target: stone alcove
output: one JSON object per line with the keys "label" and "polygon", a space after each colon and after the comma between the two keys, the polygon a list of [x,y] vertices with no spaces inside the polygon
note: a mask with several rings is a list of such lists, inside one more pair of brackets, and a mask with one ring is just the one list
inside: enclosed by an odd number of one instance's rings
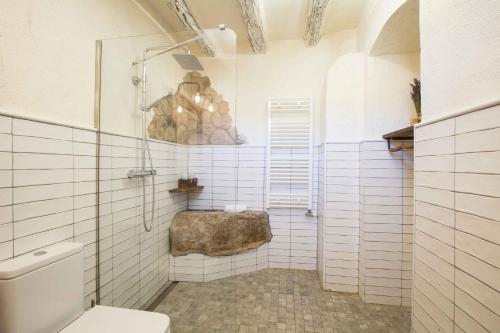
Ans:
{"label": "stone alcove", "polygon": [[155,114],[148,127],[149,138],[178,143],[198,145],[202,144],[227,145],[235,145],[244,143],[244,139],[238,133],[230,114],[230,105],[211,85],[210,79],[196,71],[187,72],[174,95],[170,93],[156,101],[151,108]]}

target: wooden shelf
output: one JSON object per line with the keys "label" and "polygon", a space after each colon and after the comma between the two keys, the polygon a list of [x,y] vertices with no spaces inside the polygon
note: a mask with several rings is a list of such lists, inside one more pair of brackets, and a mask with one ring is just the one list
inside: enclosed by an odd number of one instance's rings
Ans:
{"label": "wooden shelf", "polygon": [[198,186],[194,187],[184,188],[180,188],[170,189],[169,192],[172,193],[197,193],[201,192],[204,188],[204,186]]}
{"label": "wooden shelf", "polygon": [[405,128],[383,135],[383,138],[387,140],[413,140],[414,136],[414,126],[410,126]]}
{"label": "wooden shelf", "polygon": [[383,139],[387,140],[388,148],[391,152],[395,152],[398,151],[402,149],[412,149],[413,147],[414,146],[398,145],[394,148],[391,148],[391,140],[400,140],[413,141],[414,139],[414,127],[413,125],[408,127],[392,132],[383,135]]}

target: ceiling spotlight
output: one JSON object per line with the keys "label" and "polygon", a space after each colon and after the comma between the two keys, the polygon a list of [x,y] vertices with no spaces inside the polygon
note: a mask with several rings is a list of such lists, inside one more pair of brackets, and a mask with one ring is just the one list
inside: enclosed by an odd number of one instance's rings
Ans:
{"label": "ceiling spotlight", "polygon": [[210,104],[208,108],[209,113],[210,112],[213,112],[214,111],[214,107],[213,104]]}
{"label": "ceiling spotlight", "polygon": [[183,110],[181,106],[179,105],[177,108],[177,112],[180,113],[182,113]]}
{"label": "ceiling spotlight", "polygon": [[199,93],[196,93],[196,96],[194,98],[195,103],[198,104],[200,103],[201,99],[201,97]]}

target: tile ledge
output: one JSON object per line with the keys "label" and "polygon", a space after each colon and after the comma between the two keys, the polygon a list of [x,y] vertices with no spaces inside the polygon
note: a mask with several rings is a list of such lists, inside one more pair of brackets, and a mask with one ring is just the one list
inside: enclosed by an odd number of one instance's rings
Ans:
{"label": "tile ledge", "polygon": [[420,123],[415,125],[415,128],[417,128],[428,125],[443,121],[449,119],[454,118],[470,113],[494,107],[500,105],[500,99],[497,99],[474,107],[470,107],[465,109],[461,111],[449,113],[445,115],[432,119],[433,120],[424,121]]}
{"label": "tile ledge", "polygon": [[0,109],[0,116],[3,116],[12,118],[25,120],[43,123],[51,125],[54,125],[66,127],[74,129],[87,130],[85,131],[97,132],[97,129],[91,127],[87,127],[83,126],[60,122],[55,121],[46,119],[40,117],[36,117],[16,114],[11,112],[5,111],[4,109]]}

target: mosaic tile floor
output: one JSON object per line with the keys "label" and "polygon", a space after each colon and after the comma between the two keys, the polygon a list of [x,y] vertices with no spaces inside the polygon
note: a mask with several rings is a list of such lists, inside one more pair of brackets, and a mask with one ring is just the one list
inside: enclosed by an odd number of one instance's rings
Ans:
{"label": "mosaic tile floor", "polygon": [[316,271],[287,270],[283,269],[266,269],[263,270],[205,283],[179,282],[154,311],[170,315],[172,333],[222,332],[226,333],[237,332],[274,332],[279,333],[298,332],[385,332],[410,332],[410,309],[396,306],[364,304],[357,295],[342,293],[321,291]]}

